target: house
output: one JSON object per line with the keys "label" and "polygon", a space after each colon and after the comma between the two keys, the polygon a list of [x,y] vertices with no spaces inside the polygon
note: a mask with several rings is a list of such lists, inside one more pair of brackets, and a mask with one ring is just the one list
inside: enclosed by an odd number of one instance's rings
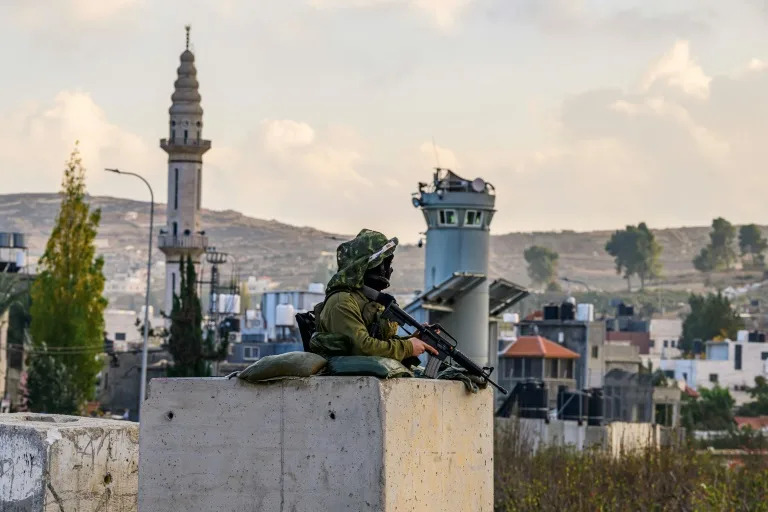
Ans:
{"label": "house", "polygon": [[579,354],[541,336],[535,336],[521,336],[504,350],[499,356],[499,383],[504,387],[511,390],[518,383],[534,379],[538,381],[543,381],[550,391],[549,395],[550,407],[556,407],[557,392],[558,386],[575,387],[575,362],[580,358]]}
{"label": "house", "polygon": [[748,428],[752,430],[761,432],[768,435],[768,416],[748,417],[737,416],[733,419],[738,429],[743,429]]}
{"label": "house", "polygon": [[667,426],[678,426],[680,421],[681,391],[676,384],[669,385],[662,383],[655,385],[653,375],[646,373],[628,372],[618,368],[608,371],[605,377],[604,395],[604,417],[606,422],[620,421],[625,422],[634,422],[657,423]]}
{"label": "house", "polygon": [[710,388],[716,385],[728,389],[738,405],[751,400],[745,388],[754,386],[754,379],[758,376],[768,377],[768,343],[763,342],[737,341],[726,340],[724,341],[709,341],[705,343],[705,358],[689,359],[661,360],[660,364],[662,369],[668,377],[683,381],[690,387],[694,389],[701,387]]}

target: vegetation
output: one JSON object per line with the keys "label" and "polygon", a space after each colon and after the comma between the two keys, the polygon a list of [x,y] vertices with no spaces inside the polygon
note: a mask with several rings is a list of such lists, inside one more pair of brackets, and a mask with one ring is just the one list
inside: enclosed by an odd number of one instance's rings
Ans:
{"label": "vegetation", "polygon": [[763,252],[768,248],[768,242],[757,225],[752,224],[741,226],[739,233],[739,246],[742,257],[749,255],[750,259],[750,266],[753,268],[763,268],[765,263]]}
{"label": "vegetation", "polygon": [[528,265],[527,272],[533,283],[538,286],[546,285],[548,290],[554,290],[558,288],[557,280],[558,278],[558,266],[559,256],[557,252],[542,246],[533,245],[524,250],[524,257]]}
{"label": "vegetation", "polygon": [[706,452],[698,452],[691,446],[627,453],[615,457],[600,451],[579,452],[561,447],[544,448],[535,453],[521,443],[513,428],[496,436],[494,458],[495,510],[500,512],[555,511],[677,511],[768,510],[768,466],[764,457],[745,456],[729,469],[724,460]]}
{"label": "vegetation", "polygon": [[716,385],[710,389],[699,387],[700,398],[694,398],[684,395],[681,413],[681,423],[689,432],[695,430],[711,430],[728,431],[734,429],[733,416],[733,410],[735,403],[728,390]]}
{"label": "vegetation", "polygon": [[705,341],[720,337],[725,338],[735,339],[738,330],[743,327],[743,322],[733,307],[729,299],[718,292],[717,294],[700,295],[694,294],[690,295],[689,300],[690,312],[683,322],[682,350],[688,352],[692,351],[693,341],[697,339]]}
{"label": "vegetation", "polygon": [[755,387],[748,388],[748,392],[753,401],[751,401],[742,405],[738,410],[736,415],[753,417],[758,416],[768,415],[768,382],[764,376],[757,376],[755,379]]}
{"label": "vegetation", "polygon": [[737,259],[734,247],[734,243],[736,236],[736,229],[732,224],[722,217],[718,217],[712,221],[712,229],[710,233],[710,243],[702,249],[698,255],[694,258],[693,263],[694,267],[701,272],[710,272],[718,270],[730,270]]}
{"label": "vegetation", "polygon": [[615,260],[617,274],[622,274],[627,281],[628,287],[631,291],[631,276],[636,275],[640,280],[642,289],[644,289],[646,281],[661,276],[662,267],[659,258],[663,248],[656,240],[654,234],[650,231],[645,223],[641,222],[638,226],[628,226],[623,230],[616,230],[606,244],[605,249]]}
{"label": "vegetation", "polygon": [[213,339],[213,332],[209,331],[208,335],[203,341],[201,304],[196,289],[197,279],[194,265],[188,256],[186,260],[182,260],[180,266],[180,291],[178,295],[174,294],[172,310],[170,317],[171,321],[169,340],[169,349],[174,361],[173,365],[168,368],[168,375],[172,377],[203,377],[211,375],[211,360],[223,360],[226,356],[228,344],[226,338],[219,347],[215,350]]}
{"label": "vegetation", "polygon": [[44,253],[39,261],[38,275],[31,289],[31,325],[32,349],[29,356],[28,394],[27,401],[32,411],[73,413],[95,394],[96,377],[102,366],[98,356],[102,352],[104,327],[103,314],[107,302],[102,296],[104,286],[103,259],[96,256],[94,243],[100,218],[100,210],[92,211],[86,201],[85,172],[76,146],[65,168],[61,194],[62,198],[59,213]]}

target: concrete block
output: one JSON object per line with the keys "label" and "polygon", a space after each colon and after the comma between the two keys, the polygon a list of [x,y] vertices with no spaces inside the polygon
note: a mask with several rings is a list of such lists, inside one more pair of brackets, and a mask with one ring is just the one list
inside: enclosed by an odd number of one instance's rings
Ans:
{"label": "concrete block", "polygon": [[314,377],[255,384],[225,378],[153,379],[141,414],[139,497],[140,512],[235,510],[264,511],[488,511],[493,511],[493,393],[488,389],[472,395],[458,382],[417,379],[380,380],[372,377]]}
{"label": "concrete block", "polygon": [[131,512],[137,511],[138,467],[138,423],[71,416],[24,413],[0,414],[0,510],[10,512]]}

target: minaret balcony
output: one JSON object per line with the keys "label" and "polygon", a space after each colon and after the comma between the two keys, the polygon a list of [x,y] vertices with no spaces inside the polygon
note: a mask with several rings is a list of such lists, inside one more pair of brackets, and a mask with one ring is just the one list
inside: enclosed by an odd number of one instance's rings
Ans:
{"label": "minaret balcony", "polygon": [[207,151],[211,148],[211,141],[203,139],[193,139],[189,138],[186,140],[179,138],[173,139],[160,139],[160,147],[168,153],[182,153],[201,154]]}
{"label": "minaret balcony", "polygon": [[198,234],[192,235],[184,235],[160,234],[158,237],[158,248],[162,250],[186,249],[191,250],[204,250],[208,245],[208,240],[207,236]]}

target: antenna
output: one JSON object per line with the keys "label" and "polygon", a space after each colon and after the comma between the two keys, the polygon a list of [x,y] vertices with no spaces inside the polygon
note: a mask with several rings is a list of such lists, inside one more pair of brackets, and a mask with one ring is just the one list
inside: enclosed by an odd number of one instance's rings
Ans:
{"label": "antenna", "polygon": [[191,26],[192,25],[188,24],[186,26],[185,24],[186,38],[186,49],[189,50],[190,40],[190,34]]}
{"label": "antenna", "polygon": [[435,156],[436,163],[436,167],[439,171],[440,165],[438,152],[436,146],[434,137],[433,135],[432,140],[433,149]]}

